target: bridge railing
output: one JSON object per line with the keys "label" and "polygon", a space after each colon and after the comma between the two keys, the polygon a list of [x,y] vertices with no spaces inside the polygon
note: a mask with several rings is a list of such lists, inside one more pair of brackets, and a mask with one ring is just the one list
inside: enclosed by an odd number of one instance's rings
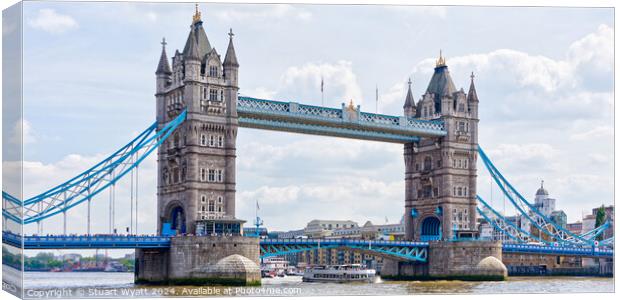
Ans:
{"label": "bridge railing", "polygon": [[340,109],[302,104],[294,102],[283,102],[242,96],[238,98],[237,112],[241,113],[245,113],[279,117],[291,117],[309,120],[315,120],[333,124],[356,123],[364,126],[402,131],[410,131],[418,133],[423,132],[433,135],[442,136],[446,134],[442,120],[424,120],[409,118],[402,116],[394,116],[354,111],[353,115],[358,114],[352,118],[347,118],[348,113],[344,107]]}
{"label": "bridge railing", "polygon": [[403,241],[395,241],[373,240],[351,239],[314,239],[311,238],[307,239],[264,239],[259,242],[266,244],[306,244],[311,245],[317,244],[328,245],[342,245],[346,244],[351,245],[361,245],[366,246],[370,245],[379,246],[410,246],[427,247],[429,243],[425,242]]}
{"label": "bridge railing", "polygon": [[577,247],[555,246],[527,245],[529,244],[518,244],[504,243],[503,246],[503,251],[508,252],[535,253],[548,254],[552,253],[555,254],[578,255],[586,256],[590,255],[601,256],[613,256],[614,251],[611,249],[600,248],[594,247]]}

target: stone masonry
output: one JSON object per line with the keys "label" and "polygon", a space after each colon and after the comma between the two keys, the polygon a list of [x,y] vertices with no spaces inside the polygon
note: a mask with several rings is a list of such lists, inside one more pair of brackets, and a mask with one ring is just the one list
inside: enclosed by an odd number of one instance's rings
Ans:
{"label": "stone masonry", "polygon": [[406,170],[405,179],[405,196],[406,240],[420,240],[422,236],[432,239],[450,240],[460,231],[474,232],[476,219],[476,169],[478,138],[478,100],[472,74],[470,87],[467,94],[461,89],[456,91],[444,58],[440,55],[432,78],[422,99],[416,104],[411,93],[411,81],[404,107],[405,116],[431,120],[440,120],[444,122],[447,135],[441,138],[421,138],[420,142],[405,144],[404,153]]}

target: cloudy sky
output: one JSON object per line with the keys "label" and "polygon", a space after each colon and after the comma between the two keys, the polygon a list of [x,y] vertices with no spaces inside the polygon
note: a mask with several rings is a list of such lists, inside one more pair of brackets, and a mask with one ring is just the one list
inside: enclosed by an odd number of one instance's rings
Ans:
{"label": "cloudy sky", "polygon": [[[373,6],[253,5],[208,4],[201,7],[209,40],[222,56],[226,50],[228,28],[233,28],[240,67],[241,94],[320,105],[320,76],[324,76],[326,105],[336,107],[351,98],[369,112],[375,110],[375,85],[379,88],[379,113],[401,115],[407,80],[411,76],[417,101],[425,90],[441,48],[457,87],[469,88],[469,73],[474,72],[480,103],[480,143],[503,173],[527,197],[531,200],[541,180],[571,221],[580,220],[583,212],[601,204],[613,204],[613,9],[593,8],[431,7]],[[24,143],[25,197],[32,196],[86,169],[131,139],[154,120],[154,73],[161,49],[160,38],[167,37],[169,54],[184,46],[194,8],[192,4],[108,3],[24,3]],[[271,230],[299,229],[312,219],[349,219],[362,223],[368,220],[378,223],[399,221],[404,209],[404,166],[401,145],[245,129],[238,132],[237,216],[250,221],[254,216],[254,201],[260,201],[260,215]],[[140,169],[140,233],[155,233],[156,198],[155,163],[154,155]],[[493,188],[485,170],[479,165],[478,192],[503,211],[504,204],[497,188]],[[107,194],[94,201],[93,210],[97,216],[93,231],[107,231]],[[77,208],[69,216],[69,232],[85,232],[85,208]],[[61,231],[60,217],[44,224],[45,232]],[[117,199],[128,199],[128,180],[118,188]],[[129,213],[117,215],[117,227],[129,226]],[[119,201],[117,211],[129,211],[128,201]],[[2,34],[10,34],[10,26]]]}

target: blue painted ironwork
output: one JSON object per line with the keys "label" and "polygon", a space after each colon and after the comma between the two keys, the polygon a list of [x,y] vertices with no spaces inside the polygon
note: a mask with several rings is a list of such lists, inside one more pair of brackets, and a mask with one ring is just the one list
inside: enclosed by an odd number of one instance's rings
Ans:
{"label": "blue painted ironwork", "polygon": [[160,236],[138,236],[106,235],[74,236],[26,236],[23,238],[19,235],[8,232],[3,232],[2,238],[4,243],[15,247],[27,249],[126,249],[149,248],[166,248],[170,247],[170,237]]}
{"label": "blue painted ironwork", "polygon": [[554,255],[566,255],[586,257],[613,257],[614,250],[610,249],[591,247],[576,247],[554,246],[531,245],[525,244],[515,244],[505,243],[502,247],[502,252],[505,253],[537,254]]}
{"label": "blue painted ironwork", "polygon": [[423,242],[435,240],[441,240],[442,236],[441,223],[437,217],[433,216],[430,216],[425,218],[422,222],[421,227],[421,233],[420,238]]}
{"label": "blue painted ironwork", "polygon": [[409,143],[419,141],[419,137],[397,134],[348,128],[342,128],[311,124],[295,123],[284,121],[259,119],[243,117],[239,117],[239,125],[243,127],[262,129],[287,131],[299,133],[328,136],[333,136],[349,138],[400,143]]}
{"label": "blue painted ironwork", "polygon": [[260,241],[261,253],[261,257],[279,256],[289,254],[320,249],[347,248],[363,251],[369,251],[376,255],[382,255],[401,260],[426,262],[428,254],[428,243],[420,242],[398,241],[357,240],[349,239],[264,239]]}
{"label": "blue painted ironwork", "polygon": [[344,107],[340,109],[308,105],[291,102],[285,102],[247,97],[239,97],[237,105],[240,126],[254,128],[288,131],[303,133],[343,137],[399,143],[406,143],[418,141],[420,136],[431,137],[438,137],[447,135],[442,120],[426,120],[361,112]]}
{"label": "blue painted ironwork", "polygon": [[608,247],[613,247],[614,245],[614,238],[613,236],[609,238],[604,240],[600,241],[600,245]]}
{"label": "blue painted ironwork", "polygon": [[[395,259],[426,262],[428,258],[429,242],[366,240],[338,239],[260,239],[260,245],[261,257],[277,256],[319,249],[348,248],[363,251],[368,251],[374,254],[389,256]],[[28,249],[127,249],[150,248],[168,248],[173,237],[167,236],[106,235],[66,236],[23,236],[3,230],[2,237],[3,243],[19,248]],[[568,255],[588,257],[613,257],[613,248],[597,247],[549,246],[504,243],[503,252],[510,253],[561,255]]]}
{"label": "blue painted ironwork", "polygon": [[507,236],[514,241],[524,243],[535,241],[540,243],[549,244],[553,244],[553,242],[542,239],[522,229],[518,226],[509,220],[491,207],[481,196],[477,195],[477,199],[479,203],[483,205],[493,215],[488,216],[484,211],[478,207],[477,208],[478,213],[491,225],[497,230]]}
{"label": "blue painted ironwork", "polygon": [[489,172],[494,180],[515,208],[535,226],[539,230],[557,242],[561,244],[578,245],[582,244],[593,245],[594,241],[585,239],[573,233],[559,225],[543,214],[533,205],[528,202],[506,179],[499,171],[480,147],[478,147],[478,152],[486,168]]}
{"label": "blue painted ironwork", "polygon": [[608,219],[602,225],[587,232],[580,235],[579,236],[585,239],[590,240],[594,240],[612,225],[611,224]]}
{"label": "blue painted ironwork", "polygon": [[33,223],[66,211],[90,199],[115,183],[137,166],[164,141],[169,137],[172,133],[185,119],[187,111],[183,111],[173,120],[158,130],[156,122],[123,147],[102,161],[75,177],[41,194],[21,202],[4,192],[3,199],[5,205],[3,209],[3,215],[18,222],[23,219],[23,224]]}
{"label": "blue painted ironwork", "polygon": [[20,209],[22,205],[21,201],[15,197],[3,191],[2,192],[3,206],[2,215],[8,219],[13,221],[17,223],[21,223],[22,217],[22,210]]}

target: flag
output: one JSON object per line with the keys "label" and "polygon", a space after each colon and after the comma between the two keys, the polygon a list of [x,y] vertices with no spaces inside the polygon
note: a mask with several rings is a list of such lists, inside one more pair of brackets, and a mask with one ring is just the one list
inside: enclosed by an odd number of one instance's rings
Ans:
{"label": "flag", "polygon": [[320,89],[321,87],[321,91],[323,94],[324,90],[324,80],[322,75],[321,78],[321,85]]}
{"label": "flag", "polygon": [[256,209],[259,210],[260,209],[258,201],[256,201]]}
{"label": "flag", "polygon": [[385,220],[386,225],[388,223],[388,219],[386,215]]}

